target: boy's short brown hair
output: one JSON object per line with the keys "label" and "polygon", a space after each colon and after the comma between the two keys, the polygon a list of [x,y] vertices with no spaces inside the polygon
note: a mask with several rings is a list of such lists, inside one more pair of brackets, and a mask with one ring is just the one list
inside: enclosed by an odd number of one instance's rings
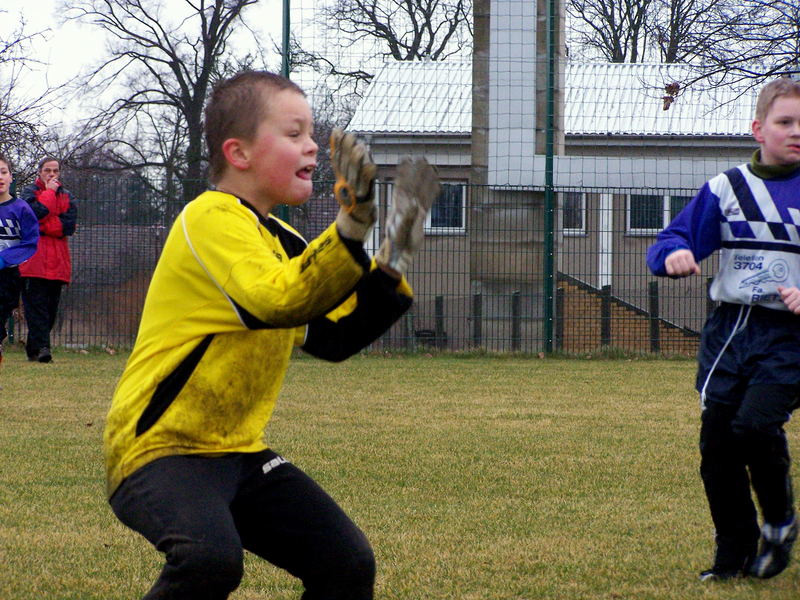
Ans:
{"label": "boy's short brown hair", "polygon": [[41,171],[44,165],[49,162],[57,162],[61,167],[61,161],[56,157],[51,155],[47,155],[38,162],[37,172]]}
{"label": "boy's short brown hair", "polygon": [[772,81],[764,86],[759,93],[756,106],[755,119],[762,122],[766,117],[772,105],[777,98],[787,96],[797,97],[800,98],[800,81],[795,80],[787,77],[782,77]]}
{"label": "boy's short brown hair", "polygon": [[262,93],[265,89],[272,92],[290,89],[304,96],[304,92],[297,84],[282,76],[265,71],[244,71],[228,79],[222,80],[215,85],[205,109],[205,119],[204,128],[209,157],[209,180],[215,184],[224,172],[226,167],[226,160],[222,151],[222,145],[225,140],[231,138],[252,139],[258,126],[267,114],[268,106],[263,100]]}
{"label": "boy's short brown hair", "polygon": [[13,167],[10,161],[5,154],[0,152],[0,162],[5,163],[9,171],[13,173]]}

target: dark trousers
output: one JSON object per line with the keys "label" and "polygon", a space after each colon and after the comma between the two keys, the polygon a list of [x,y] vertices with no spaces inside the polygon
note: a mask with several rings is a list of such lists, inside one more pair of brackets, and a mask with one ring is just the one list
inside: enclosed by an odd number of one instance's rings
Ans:
{"label": "dark trousers", "polygon": [[711,314],[704,327],[698,357],[697,388],[704,403],[700,434],[701,474],[717,536],[718,553],[741,566],[741,559],[754,551],[760,534],[756,509],[751,493],[751,488],[760,506],[764,521],[776,526],[784,524],[794,513],[789,455],[784,426],[797,406],[800,395],[800,317],[787,311],[723,303]]}
{"label": "dark trousers", "polygon": [[756,509],[751,496],[751,485],[760,506],[765,522],[775,525],[785,524],[794,514],[789,452],[783,427],[798,402],[798,385],[755,385],[747,389],[740,405],[735,405],[710,402],[703,411],[700,438],[701,465],[700,469],[713,521],[716,529],[717,543],[721,552],[743,557],[754,552],[760,533]]}
{"label": "dark trousers", "polygon": [[110,499],[114,512],[124,524],[140,533],[166,556],[166,563],[157,581],[144,598],[148,600],[223,600],[239,585],[243,572],[243,549],[254,553],[302,580],[305,587],[303,600],[372,600],[375,574],[374,555],[366,537],[334,501],[306,474],[270,450],[253,454],[232,454],[220,457],[175,456],[158,459],[142,468],[126,479]]}
{"label": "dark trousers", "polygon": [[26,322],[28,327],[28,335],[26,343],[26,351],[29,358],[34,358],[42,348],[51,348],[50,334],[55,323],[62,289],[65,282],[32,277],[24,277],[22,288],[22,298]]}
{"label": "dark trousers", "polygon": [[0,270],[0,343],[2,343],[7,334],[6,324],[13,310],[18,306],[21,286],[21,280],[18,267],[7,267]]}

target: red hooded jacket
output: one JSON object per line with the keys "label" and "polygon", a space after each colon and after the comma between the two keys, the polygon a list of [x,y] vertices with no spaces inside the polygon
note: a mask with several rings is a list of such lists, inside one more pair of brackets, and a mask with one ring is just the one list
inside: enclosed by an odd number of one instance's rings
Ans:
{"label": "red hooded jacket", "polygon": [[25,188],[20,197],[31,206],[39,221],[40,236],[37,251],[29,260],[19,266],[22,277],[32,277],[62,281],[68,284],[71,280],[71,261],[67,238],[75,232],[77,218],[77,205],[70,192],[62,186],[55,191],[46,189],[44,182],[38,178],[35,184]]}

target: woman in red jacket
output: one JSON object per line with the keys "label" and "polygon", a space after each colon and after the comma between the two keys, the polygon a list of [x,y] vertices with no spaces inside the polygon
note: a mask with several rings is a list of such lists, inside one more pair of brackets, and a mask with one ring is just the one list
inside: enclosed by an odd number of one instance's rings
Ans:
{"label": "woman in red jacket", "polygon": [[71,281],[71,261],[67,238],[75,232],[77,217],[77,205],[70,192],[62,186],[60,179],[60,161],[48,155],[39,164],[38,178],[34,184],[25,188],[20,196],[31,206],[39,221],[40,239],[37,251],[30,260],[20,266],[20,273],[23,279],[22,298],[28,330],[26,349],[28,360],[46,363],[52,361],[50,335],[56,319],[62,286]]}

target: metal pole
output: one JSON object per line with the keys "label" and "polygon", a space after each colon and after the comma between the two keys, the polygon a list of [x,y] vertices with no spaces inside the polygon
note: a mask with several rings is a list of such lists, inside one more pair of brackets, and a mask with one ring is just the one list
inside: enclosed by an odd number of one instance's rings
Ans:
{"label": "metal pole", "polygon": [[[281,73],[285,78],[289,79],[289,55],[290,23],[290,0],[283,0],[283,20],[282,43],[282,62]],[[281,204],[277,206],[277,215],[279,219],[289,223],[289,211],[288,206]]]}
{"label": "metal pole", "polygon": [[514,290],[511,295],[511,345],[512,351],[517,352],[520,350],[521,334],[521,312],[520,291]]}
{"label": "metal pole", "polygon": [[290,28],[290,0],[283,0],[283,20],[282,43],[282,64],[281,73],[284,77],[289,78],[289,50]]}
{"label": "metal pole", "polygon": [[659,289],[659,285],[657,281],[651,281],[648,286],[649,302],[650,338],[650,351],[653,353],[659,353],[661,348],[660,339],[660,326]]}
{"label": "metal pole", "polygon": [[472,295],[472,314],[473,318],[472,339],[473,346],[476,348],[480,347],[482,343],[482,296],[479,292]]}
{"label": "metal pole", "polygon": [[552,352],[553,346],[554,271],[554,194],[553,181],[554,157],[555,95],[556,45],[556,0],[547,0],[546,34],[547,60],[546,118],[545,158],[544,241],[544,324],[545,352]]}
{"label": "metal pole", "polygon": [[611,343],[611,321],[612,317],[611,290],[611,285],[606,285],[601,288],[600,324],[600,342],[601,346],[609,346]]}

